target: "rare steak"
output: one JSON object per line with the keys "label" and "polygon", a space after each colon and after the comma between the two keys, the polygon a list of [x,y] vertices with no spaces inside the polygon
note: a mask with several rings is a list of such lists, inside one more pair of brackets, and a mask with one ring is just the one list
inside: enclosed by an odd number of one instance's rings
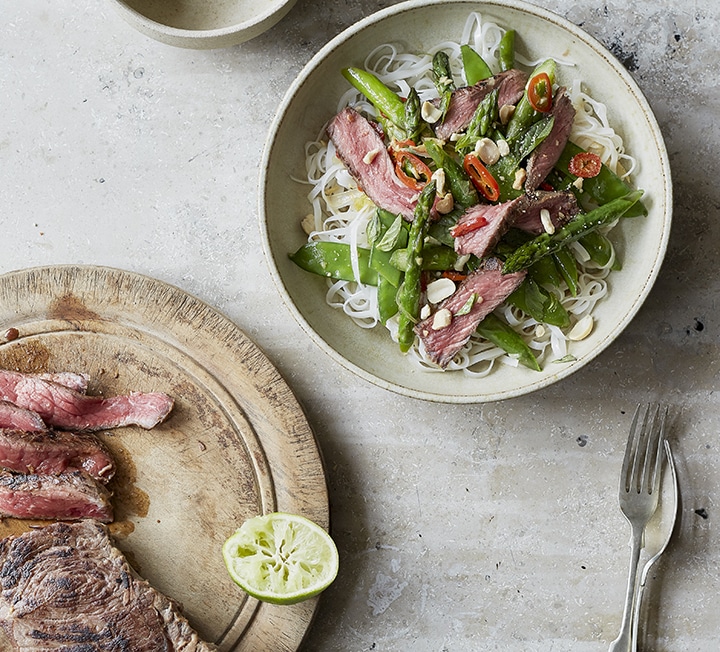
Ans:
{"label": "rare steak", "polygon": [[9,429],[0,429],[0,467],[23,473],[58,474],[75,470],[82,470],[95,479],[106,483],[115,473],[115,464],[109,452],[103,444],[91,433],[72,433],[64,431],[48,430],[34,432],[30,431]]}
{"label": "rare steak", "polygon": [[19,407],[8,401],[0,400],[0,428],[20,429],[28,431],[42,431],[46,429],[46,424],[37,412]]}
{"label": "rare steak", "polygon": [[173,406],[173,399],[166,394],[158,392],[144,393],[139,392],[105,398],[94,396],[88,396],[67,387],[32,374],[26,374],[0,369],[0,400],[8,401],[20,407],[38,413],[47,425],[63,429],[86,431],[101,430],[130,425],[136,425],[149,429],[166,419]]}
{"label": "rare steak", "polygon": [[113,510],[110,500],[110,494],[103,485],[81,471],[66,472],[55,475],[13,472],[6,469],[0,469],[0,517],[31,519],[76,520],[91,518],[110,523],[113,519]]}
{"label": "rare steak", "polygon": [[56,651],[73,652],[125,651],[130,652],[210,652],[214,647],[202,641],[180,612],[178,606],[136,575],[120,552],[111,542],[105,527],[92,521],[81,521],[73,524],[57,523],[0,541],[0,623],[18,652]]}

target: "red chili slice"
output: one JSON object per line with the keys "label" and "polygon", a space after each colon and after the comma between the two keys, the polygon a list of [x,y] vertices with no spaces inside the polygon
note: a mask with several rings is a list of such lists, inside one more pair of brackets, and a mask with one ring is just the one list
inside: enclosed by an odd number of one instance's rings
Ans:
{"label": "red chili slice", "polygon": [[568,167],[569,172],[575,176],[585,178],[592,178],[598,175],[602,168],[602,163],[600,157],[592,152],[581,152],[571,157]]}
{"label": "red chili slice", "polygon": [[482,216],[476,216],[457,224],[450,229],[451,235],[456,238],[476,230],[488,224],[488,222],[486,218]]}
{"label": "red chili slice", "polygon": [[548,74],[544,72],[540,72],[531,78],[528,84],[527,93],[527,98],[531,105],[536,111],[545,113],[550,111],[552,107],[552,85]]}
{"label": "red chili slice", "polygon": [[498,183],[490,172],[474,154],[471,153],[466,155],[463,161],[463,167],[477,189],[488,201],[497,201],[500,196],[500,191]]}
{"label": "red chili slice", "polygon": [[[429,168],[420,158],[409,152],[402,150],[398,150],[390,149],[391,155],[395,161],[395,171],[398,177],[405,185],[414,190],[420,192],[429,181],[432,175],[432,173]],[[406,172],[406,165],[413,171],[411,175]]]}

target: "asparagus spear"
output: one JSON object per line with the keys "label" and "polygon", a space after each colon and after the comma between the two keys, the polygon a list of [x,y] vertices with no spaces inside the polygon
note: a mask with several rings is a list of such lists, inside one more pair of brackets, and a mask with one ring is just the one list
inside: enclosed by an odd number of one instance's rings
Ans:
{"label": "asparagus spear", "polygon": [[620,217],[638,201],[642,195],[642,191],[637,190],[621,198],[616,199],[585,214],[580,214],[567,224],[553,234],[543,233],[527,243],[521,246],[508,256],[503,265],[503,273],[515,272],[527,268],[541,258],[554,253],[569,243],[574,241],[602,226],[610,223]]}
{"label": "asparagus spear", "polygon": [[450,68],[449,59],[448,55],[442,51],[438,51],[433,57],[432,65],[434,81],[441,99],[440,108],[442,116],[441,121],[447,113],[455,86]]}
{"label": "asparagus spear", "polygon": [[405,274],[404,279],[397,293],[398,312],[398,340],[401,351],[407,352],[413,344],[415,337],[413,329],[414,325],[419,319],[421,290],[422,252],[430,213],[435,197],[436,191],[435,182],[431,181],[423,189],[418,200],[410,230],[408,248],[410,255],[410,265]]}

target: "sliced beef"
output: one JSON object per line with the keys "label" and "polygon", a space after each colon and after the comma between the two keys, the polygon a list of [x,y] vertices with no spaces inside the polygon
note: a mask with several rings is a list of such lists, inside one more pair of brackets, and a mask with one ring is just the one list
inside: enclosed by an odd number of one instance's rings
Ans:
{"label": "sliced beef", "polygon": [[76,520],[86,518],[91,518],[110,523],[113,519],[113,511],[110,501],[110,495],[103,485],[81,471],[66,472],[55,475],[18,473],[0,468],[0,517],[28,519]]}
{"label": "sliced beef", "polygon": [[166,394],[157,392],[149,393],[136,393],[105,398],[85,395],[59,384],[40,378],[35,375],[3,370],[0,373],[0,400],[10,401],[19,407],[37,412],[46,424],[57,428],[82,431],[93,431],[131,425],[137,425],[148,429],[153,427],[165,419],[173,407],[173,399]]}
{"label": "sliced beef", "polygon": [[89,433],[73,433],[62,431],[48,430],[33,432],[22,430],[0,429],[0,467],[23,473],[58,474],[70,471],[82,470],[95,479],[106,482],[114,476],[115,464],[108,450],[95,436]]}
{"label": "sliced beef", "polygon": [[554,228],[559,228],[571,220],[580,210],[575,196],[572,192],[549,191],[538,190],[522,196],[514,208],[512,219],[512,226],[534,235],[538,235],[546,231],[542,221],[541,210],[547,210],[551,221]]}
{"label": "sliced beef", "polygon": [[532,191],[537,189],[557,162],[567,143],[572,127],[576,112],[568,95],[565,88],[560,88],[556,93],[551,110],[551,114],[554,119],[553,126],[550,133],[529,157],[526,169],[527,174],[525,185],[526,191]]}
{"label": "sliced beef", "polygon": [[33,411],[18,407],[13,403],[4,400],[0,400],[0,428],[19,429],[29,431],[42,431],[48,428],[38,413]]}
{"label": "sliced beef", "polygon": [[[433,328],[434,314],[418,323],[415,328],[416,333],[422,342],[429,359],[444,369],[455,355],[468,341],[480,322],[497,307],[518,287],[525,277],[525,271],[503,275],[501,265],[493,258],[490,263],[484,268],[472,273],[460,284],[455,293],[438,305],[438,311],[444,309],[450,311],[452,318],[449,325],[441,328]],[[473,295],[477,296],[469,312],[463,315],[455,314],[466,305]]]}
{"label": "sliced beef", "polygon": [[514,105],[522,96],[527,79],[527,75],[523,71],[512,69],[500,73],[492,77],[482,80],[471,86],[466,86],[458,89],[452,93],[452,98],[444,120],[439,124],[435,125],[435,132],[438,138],[446,140],[454,133],[462,132],[469,124],[478,106],[494,89],[498,88],[498,107],[508,104]]}
{"label": "sliced beef", "polygon": [[84,394],[87,390],[89,381],[89,377],[85,374],[70,372],[49,372],[47,373],[41,373],[37,374],[39,378],[59,384]]}
{"label": "sliced beef", "polygon": [[395,172],[394,164],[381,137],[371,123],[364,116],[349,107],[342,110],[330,123],[327,129],[327,133],[335,146],[338,156],[366,195],[378,206],[387,210],[394,214],[400,214],[407,220],[412,221],[418,194],[399,180]]}
{"label": "sliced beef", "polygon": [[181,613],[176,603],[160,593],[135,574],[120,551],[112,543],[104,526],[85,520],[77,523],[57,523],[0,541],[0,624],[18,651],[25,652],[37,651],[92,652],[110,651],[145,652],[211,652],[215,647],[203,642]]}
{"label": "sliced beef", "polygon": [[520,203],[520,198],[499,204],[478,204],[471,207],[463,214],[451,231],[455,239],[454,244],[455,251],[460,255],[473,254],[481,258],[487,256],[510,227],[516,206]]}

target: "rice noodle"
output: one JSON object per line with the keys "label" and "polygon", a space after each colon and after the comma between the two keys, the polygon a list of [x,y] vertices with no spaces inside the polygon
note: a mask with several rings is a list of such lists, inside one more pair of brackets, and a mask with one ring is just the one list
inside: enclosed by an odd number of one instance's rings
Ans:
{"label": "rice noodle", "polygon": [[[375,211],[375,206],[357,187],[356,183],[336,156],[333,144],[327,141],[324,132],[306,146],[306,182],[312,187],[307,197],[313,209],[306,221],[311,225],[309,241],[327,240],[348,243],[351,248],[354,273],[359,278],[357,247],[368,247],[366,228]],[[495,23],[484,20],[479,13],[470,13],[458,43],[444,42],[425,54],[403,53],[393,44],[383,44],[368,53],[363,66],[404,97],[413,86],[422,101],[438,97],[430,73],[433,53],[442,50],[448,54],[453,74],[460,78],[462,69],[460,43],[468,43],[497,72],[499,67],[497,49],[505,30]],[[595,152],[608,167],[622,177],[630,175],[636,168],[635,160],[625,153],[622,139],[609,124],[606,106],[587,95],[579,81],[575,81],[566,89],[577,112],[570,139],[582,148]],[[569,246],[577,261],[579,271],[576,297],[567,290],[560,291],[559,300],[575,322],[592,311],[608,292],[607,277],[614,262],[614,252],[608,265],[598,268],[580,243],[574,242]],[[561,329],[551,325],[541,324],[506,303],[496,311],[515,330],[520,333],[541,362],[563,360],[571,351],[571,344]],[[373,328],[380,324],[376,288],[353,282],[328,280],[327,304],[343,310],[360,328]],[[474,336],[447,366],[446,371],[457,371],[474,376],[487,376],[499,365],[518,365],[517,359],[478,336]],[[338,101],[338,112],[349,104],[372,117],[376,110],[359,92],[351,87]],[[427,359],[420,342],[416,342],[408,354],[409,361],[418,368],[430,372],[442,371]],[[397,326],[395,319],[389,319],[386,325],[391,337],[396,340]],[[527,59],[516,53],[516,61],[530,68],[541,62]],[[572,62],[556,60],[560,66],[573,66]]]}

